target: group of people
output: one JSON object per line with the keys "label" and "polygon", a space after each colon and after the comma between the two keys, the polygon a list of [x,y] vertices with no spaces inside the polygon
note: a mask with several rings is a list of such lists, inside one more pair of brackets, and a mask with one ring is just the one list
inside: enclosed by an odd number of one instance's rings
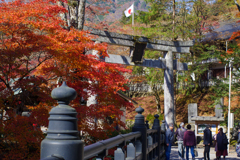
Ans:
{"label": "group of people", "polygon": [[[211,127],[209,124],[204,131],[203,143],[204,147],[204,160],[210,160],[210,155],[209,157],[210,149],[210,148],[213,144],[213,139],[216,153],[216,159],[219,160],[222,155],[223,155],[223,159],[225,160],[225,156],[227,156],[228,155],[227,148],[228,141],[226,136],[227,135],[223,133],[223,129],[219,128],[218,134],[217,134],[212,137]],[[189,150],[191,151],[192,159],[194,160],[196,155],[195,156],[196,138],[195,133],[191,130],[191,126],[192,125],[188,124],[185,130],[184,125],[184,123],[182,122],[177,130],[176,129],[175,136],[177,137],[178,145],[178,149],[179,159],[184,159],[185,151],[185,147],[186,149],[186,160],[189,160]],[[166,156],[166,160],[170,160],[171,147],[174,140],[174,133],[173,128],[174,128],[173,124],[169,124],[169,127],[166,132],[166,150],[165,148]]]}

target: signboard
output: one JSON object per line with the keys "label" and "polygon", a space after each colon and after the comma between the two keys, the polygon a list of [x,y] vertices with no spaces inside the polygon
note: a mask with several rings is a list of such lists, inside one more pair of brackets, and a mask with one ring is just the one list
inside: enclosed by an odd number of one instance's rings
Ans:
{"label": "signboard", "polygon": [[216,124],[212,124],[211,127],[211,129],[212,133],[216,133],[217,132],[217,128]]}
{"label": "signboard", "polygon": [[210,125],[211,127],[212,135],[213,135],[217,134],[218,130],[217,128],[217,124],[198,124],[197,134],[204,134],[204,130],[206,129],[207,125]]}
{"label": "signboard", "polygon": [[205,129],[207,125],[205,124],[198,124],[198,134],[203,134]]}

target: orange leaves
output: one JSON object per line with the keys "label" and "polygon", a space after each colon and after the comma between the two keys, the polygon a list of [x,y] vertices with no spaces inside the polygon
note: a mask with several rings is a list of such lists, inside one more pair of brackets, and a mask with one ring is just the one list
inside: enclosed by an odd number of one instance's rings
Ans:
{"label": "orange leaves", "polygon": [[231,55],[232,54],[234,53],[233,49],[231,48],[227,50],[227,54]]}
{"label": "orange leaves", "polygon": [[240,13],[239,11],[236,15],[236,17],[240,17]]}
{"label": "orange leaves", "polygon": [[[65,22],[58,17],[60,13],[66,12],[65,8],[55,5],[55,0],[32,0],[28,1],[21,0],[17,0],[12,2],[0,3],[0,81],[0,104],[1,109],[5,107],[5,101],[7,100],[13,110],[17,110],[28,107],[32,114],[29,118],[18,116],[9,113],[10,120],[3,122],[6,127],[2,125],[1,128],[5,134],[13,133],[5,137],[5,142],[15,142],[14,146],[8,147],[4,150],[7,156],[15,156],[14,159],[38,159],[39,155],[34,153],[39,152],[39,144],[43,136],[40,130],[32,125],[37,123],[37,126],[47,126],[48,108],[54,102],[49,96],[52,89],[56,87],[57,83],[60,78],[67,81],[68,85],[76,90],[79,96],[70,104],[76,108],[79,115],[79,125],[80,129],[94,137],[101,138],[105,138],[108,136],[100,137],[101,133],[112,132],[117,125],[124,126],[120,120],[122,113],[120,110],[121,106],[130,107],[133,105],[116,95],[117,90],[126,90],[125,84],[129,81],[124,77],[124,73],[129,73],[129,70],[120,65],[114,64],[108,64],[87,53],[97,50],[99,56],[107,56],[107,44],[103,43],[96,43],[92,41],[92,37],[86,32],[72,28],[68,29],[64,28]],[[89,106],[82,106],[78,103],[83,96],[86,101],[93,94],[97,94],[97,104]],[[89,122],[94,118],[100,119],[103,123],[95,128]],[[111,125],[105,117],[111,118],[114,122]],[[14,95],[14,89],[18,89],[22,91]],[[36,77],[25,78],[33,74]],[[35,150],[30,152],[28,148],[32,148]],[[21,104],[15,105],[17,102],[21,102]],[[14,129],[14,125],[19,126]]]}
{"label": "orange leaves", "polygon": [[[238,46],[240,46],[239,39],[240,41],[240,31],[236,31],[238,32],[233,32],[233,33],[230,39],[229,38],[230,42],[232,40],[238,41]],[[239,25],[240,21],[238,21],[237,20],[236,25]],[[237,16],[239,17],[240,15],[238,12]]]}
{"label": "orange leaves", "polygon": [[240,31],[236,31],[238,32],[233,32],[233,34],[229,40],[231,40],[239,38],[240,34]]}
{"label": "orange leaves", "polygon": [[[55,5],[51,5],[48,3],[54,3],[56,2],[50,0],[46,1],[42,1],[36,0],[26,2],[20,0],[16,0],[16,1],[5,3],[1,3],[0,6],[2,11],[0,17],[2,17],[0,20],[1,21],[5,23],[7,22],[12,24],[16,24],[29,25],[29,27],[33,27],[37,28],[41,30],[45,27],[49,28],[49,25],[46,26],[46,24],[55,23],[55,24],[60,22],[58,16],[57,18],[57,14],[60,12],[65,12],[67,11],[63,8],[59,7]],[[4,12],[8,13],[10,14],[4,14]],[[47,15],[51,15],[51,19],[49,16]]]}

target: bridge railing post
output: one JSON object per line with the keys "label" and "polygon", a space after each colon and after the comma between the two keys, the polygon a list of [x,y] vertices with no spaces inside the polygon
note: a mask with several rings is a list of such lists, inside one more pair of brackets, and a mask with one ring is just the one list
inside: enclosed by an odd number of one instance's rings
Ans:
{"label": "bridge railing post", "polygon": [[159,116],[159,115],[156,114],[154,117],[155,117],[154,122],[152,128],[152,129],[156,129],[157,131],[157,136],[153,137],[155,138],[155,142],[159,143],[158,144],[158,148],[157,146],[154,157],[157,156],[158,156],[158,160],[160,160],[160,155],[161,157],[160,152],[160,144],[161,146],[160,141],[161,129],[159,119],[158,120]]}
{"label": "bridge railing post", "polygon": [[[76,116],[77,114],[76,110],[68,105],[71,100],[75,99],[77,95],[76,91],[72,88],[68,87],[64,81],[62,86],[54,89],[51,94],[52,98],[59,101],[58,102],[59,105],[53,108],[50,112],[49,122],[47,134],[46,138],[41,142],[41,159],[57,158],[61,157],[61,159],[68,160],[83,160],[84,143],[80,140],[79,133],[77,126],[77,120]],[[58,155],[57,157],[53,155]]]}
{"label": "bridge railing post", "polygon": [[114,160],[125,160],[125,154],[124,154],[122,149],[119,147],[118,146],[117,150],[114,151]]}
{"label": "bridge railing post", "polygon": [[142,148],[142,158],[143,160],[147,160],[147,146],[148,148],[147,143],[147,127],[145,125],[144,120],[144,116],[142,114],[144,111],[144,109],[139,106],[135,111],[138,113],[135,117],[135,121],[134,125],[132,129],[132,132],[135,132],[140,131],[141,133],[140,142],[141,140]]}
{"label": "bridge railing post", "polygon": [[159,159],[165,159],[165,144],[166,146],[165,142],[165,138],[166,128],[166,124],[164,120],[163,119],[161,126],[161,131],[160,142],[161,146],[160,144],[160,150],[161,158]]}

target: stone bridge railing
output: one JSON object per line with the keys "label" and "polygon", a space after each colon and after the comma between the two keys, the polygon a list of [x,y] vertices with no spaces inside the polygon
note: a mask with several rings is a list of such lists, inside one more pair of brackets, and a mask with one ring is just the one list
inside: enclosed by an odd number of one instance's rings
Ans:
{"label": "stone bridge railing", "polygon": [[136,110],[137,114],[138,113],[135,117],[135,122],[131,133],[118,135],[118,136],[104,140],[98,142],[87,146],[86,147],[81,139],[80,141],[79,132],[77,126],[77,119],[76,117],[77,113],[74,108],[73,108],[68,105],[71,100],[75,99],[76,95],[76,91],[73,89],[67,86],[65,81],[62,86],[57,88],[52,91],[52,98],[58,100],[58,106],[53,108],[50,112],[49,123],[47,134],[46,138],[42,141],[41,146],[41,160],[83,160],[92,158],[96,156],[96,160],[103,160],[108,154],[108,150],[112,148],[117,147],[117,148],[114,152],[114,160],[133,160],[137,159],[150,160],[165,160],[165,125],[164,120],[160,128],[159,115],[155,115],[155,118],[152,129],[149,129],[148,123],[144,123],[144,117],[142,114],[145,110],[139,106]]}

